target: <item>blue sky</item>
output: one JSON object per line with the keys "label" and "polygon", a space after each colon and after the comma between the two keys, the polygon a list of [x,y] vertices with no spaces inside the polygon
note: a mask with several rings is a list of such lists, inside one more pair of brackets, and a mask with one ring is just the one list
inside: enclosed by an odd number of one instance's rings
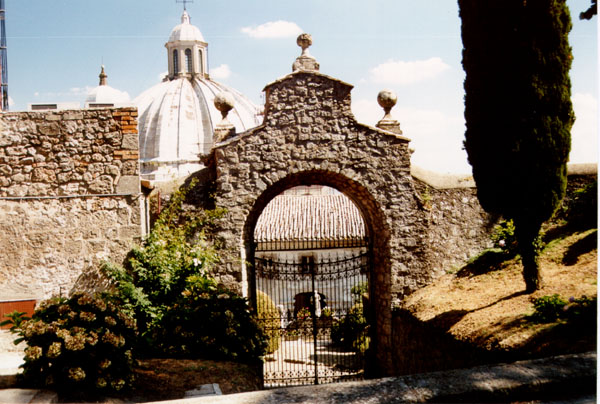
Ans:
{"label": "blue sky", "polygon": [[[196,0],[186,6],[193,24],[199,27],[209,45],[209,64],[213,78],[239,90],[258,104],[262,102],[262,90],[266,84],[291,72],[291,65],[300,52],[294,40],[299,32],[309,32],[314,39],[310,52],[320,62],[321,72],[353,84],[353,111],[359,121],[373,125],[384,115],[376,100],[377,92],[389,88],[398,95],[398,103],[392,112],[415,150],[412,163],[439,172],[471,172],[461,145],[464,136],[462,48],[457,2],[453,0],[326,0],[289,1],[285,0]],[[164,45],[172,28],[180,22],[183,5],[171,0],[6,0],[6,23],[8,42],[8,76],[11,110],[26,110],[29,103],[48,102],[79,102],[82,106],[87,92],[97,85],[100,65],[105,64],[109,85],[126,92],[133,98],[159,81],[159,77],[167,70],[167,57]],[[572,162],[596,162],[598,151],[598,111],[597,16],[591,21],[579,21],[578,14],[589,6],[589,0],[568,0],[574,26],[570,38],[575,58],[571,72],[573,99],[577,120],[573,130]]]}

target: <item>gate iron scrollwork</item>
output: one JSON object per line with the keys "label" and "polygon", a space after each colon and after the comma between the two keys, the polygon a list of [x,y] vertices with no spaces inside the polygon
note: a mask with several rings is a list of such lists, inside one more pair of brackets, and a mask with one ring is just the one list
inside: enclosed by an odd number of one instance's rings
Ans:
{"label": "gate iron scrollwork", "polygon": [[263,294],[269,298],[257,298],[257,308],[259,319],[270,339],[271,352],[265,357],[264,370],[264,383],[266,387],[329,383],[363,378],[365,353],[370,342],[368,325],[365,314],[368,310],[368,274],[369,262],[367,252],[352,257],[321,259],[317,261],[301,260],[297,262],[277,262],[270,259],[255,258],[255,278],[257,295]]}

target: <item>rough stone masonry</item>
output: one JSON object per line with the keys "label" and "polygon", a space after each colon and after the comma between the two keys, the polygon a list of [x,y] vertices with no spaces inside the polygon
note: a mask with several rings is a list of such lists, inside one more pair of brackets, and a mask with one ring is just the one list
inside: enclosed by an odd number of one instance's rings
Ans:
{"label": "rough stone masonry", "polygon": [[65,295],[73,289],[99,289],[104,282],[97,272],[101,260],[108,259],[118,262],[140,238],[144,221],[143,199],[140,190],[138,154],[137,112],[134,108],[56,111],[52,112],[16,112],[0,114],[0,241],[0,300],[27,298],[40,299],[60,294]]}
{"label": "rough stone masonry", "polygon": [[[295,72],[266,86],[265,118],[261,126],[239,134],[229,133],[213,149],[207,163],[212,175],[205,176],[215,180],[215,205],[227,209],[226,217],[220,222],[219,235],[226,248],[223,264],[218,267],[215,274],[222,282],[252,297],[252,271],[253,253],[253,232],[258,218],[269,201],[284,190],[299,185],[324,185],[338,189],[354,202],[364,218],[373,253],[373,263],[370,279],[377,335],[377,360],[384,373],[390,373],[391,309],[393,300],[430,282],[442,272],[443,261],[449,259],[457,246],[462,256],[485,243],[487,236],[480,228],[489,226],[488,216],[481,211],[472,192],[440,198],[441,193],[432,191],[432,196],[426,204],[416,188],[410,169],[409,139],[400,134],[358,123],[352,114],[350,93],[352,86],[339,80],[300,66]],[[454,239],[471,239],[464,243],[453,243],[431,235],[430,229],[434,223],[449,222],[455,227],[450,233]],[[464,220],[460,216],[473,209],[476,222],[476,230],[467,234]]]}

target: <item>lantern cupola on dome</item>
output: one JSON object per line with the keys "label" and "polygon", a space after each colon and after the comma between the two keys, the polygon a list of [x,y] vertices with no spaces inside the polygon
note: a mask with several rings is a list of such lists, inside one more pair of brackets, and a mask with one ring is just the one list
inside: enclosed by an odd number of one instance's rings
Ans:
{"label": "lantern cupola on dome", "polygon": [[139,112],[138,125],[140,144],[141,175],[143,179],[153,181],[166,181],[186,176],[203,168],[203,157],[209,153],[215,142],[215,129],[223,119],[213,100],[219,95],[225,93],[230,95],[233,107],[227,114],[228,121],[238,133],[257,126],[261,123],[260,109],[242,94],[234,89],[210,79],[208,72],[208,45],[198,28],[191,24],[188,12],[184,10],[180,24],[173,28],[166,46],[168,57],[168,75],[162,82],[146,90],[134,100]]}
{"label": "lantern cupola on dome", "polygon": [[208,45],[205,41],[203,35],[197,27],[191,24],[191,20],[189,15],[185,9],[181,18],[181,23],[172,29],[169,40],[165,45],[168,53],[169,67],[168,79],[172,80],[181,77],[194,77],[198,76],[208,78],[207,53],[207,49]]}

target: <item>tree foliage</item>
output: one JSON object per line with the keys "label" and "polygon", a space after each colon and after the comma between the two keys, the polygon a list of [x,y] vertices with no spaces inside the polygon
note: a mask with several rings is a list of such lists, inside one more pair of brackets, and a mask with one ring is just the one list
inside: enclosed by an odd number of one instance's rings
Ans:
{"label": "tree foliage", "polygon": [[524,267],[524,275],[528,290],[535,290],[539,285],[537,254],[533,245],[542,223],[551,217],[564,195],[566,187],[566,165],[570,149],[570,131],[574,118],[570,96],[569,71],[572,57],[568,39],[571,22],[566,0],[509,0],[497,1],[459,0],[463,46],[463,66],[466,73],[465,86],[465,115],[466,123],[465,146],[476,183],[479,201],[486,211],[500,214],[514,221]]}
{"label": "tree foliage", "polygon": [[597,0],[591,0],[591,4],[589,8],[585,11],[580,13],[579,17],[582,21],[584,19],[587,20],[591,20],[594,15],[597,15]]}
{"label": "tree foliage", "polygon": [[139,349],[143,355],[169,355],[255,362],[264,354],[268,344],[268,338],[258,323],[246,299],[220,286],[210,275],[212,268],[217,264],[219,247],[210,237],[217,219],[223,216],[224,209],[204,210],[184,210],[184,204],[188,194],[196,185],[192,182],[171,195],[169,204],[162,212],[142,245],[131,250],[123,266],[108,263],[104,265],[104,270],[113,282],[128,311],[136,317],[142,338],[139,342]]}
{"label": "tree foliage", "polygon": [[214,245],[208,241],[206,231],[223,212],[219,210],[199,211],[181,221],[182,205],[187,193],[195,184],[181,189],[172,195],[170,203],[155,223],[153,228],[141,246],[135,247],[131,250],[122,267],[111,263],[105,263],[103,270],[114,283],[128,310],[137,319],[140,332],[144,335],[155,326],[159,324],[162,317],[170,305],[176,302],[188,285],[188,279],[193,276],[207,276],[210,269],[218,260],[218,252]]}

